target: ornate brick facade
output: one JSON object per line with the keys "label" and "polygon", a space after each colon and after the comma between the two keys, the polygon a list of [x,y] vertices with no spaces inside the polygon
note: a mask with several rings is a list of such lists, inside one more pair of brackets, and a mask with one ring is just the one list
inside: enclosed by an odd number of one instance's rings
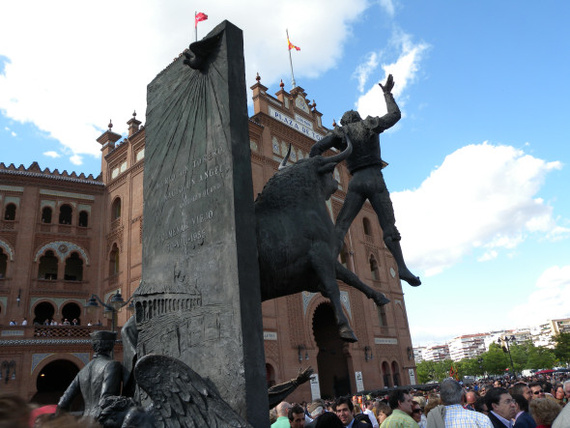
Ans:
{"label": "ornate brick facade", "polygon": [[[35,163],[28,167],[0,164],[0,344],[1,392],[18,394],[29,399],[40,397],[46,388],[41,376],[52,376],[54,370],[78,370],[90,359],[91,352],[87,333],[96,327],[87,327],[87,322],[104,321],[103,329],[112,327],[101,311],[95,316],[88,315],[84,307],[93,292],[106,301],[119,289],[125,299],[133,294],[141,279],[143,204],[144,128],[134,115],[128,122],[128,136],[124,138],[112,131],[112,126],[97,140],[102,146],[102,168],[99,177],[42,169]],[[268,383],[279,383],[295,377],[300,367],[311,365],[319,375],[322,396],[358,391],[357,372],[361,372],[364,390],[373,390],[398,383],[409,384],[415,365],[410,353],[411,343],[401,285],[396,273],[396,263],[383,243],[381,230],[373,210],[367,203],[350,228],[340,260],[365,282],[386,294],[392,301],[380,311],[373,302],[359,292],[339,283],[344,310],[360,341],[353,344],[341,343],[335,328],[328,330],[327,300],[318,294],[304,293],[264,302],[262,306]],[[312,144],[327,133],[315,104],[307,103],[305,91],[300,86],[287,93],[282,87],[273,98],[259,80],[253,87],[254,113],[249,123],[254,196],[260,192],[266,182],[275,172],[289,143],[293,146],[292,161],[307,157]],[[329,202],[331,217],[335,217],[343,203],[350,176],[342,164],[334,174],[341,186]],[[80,327],[47,327],[42,325],[46,316],[58,321],[71,316],[78,319]],[[312,400],[311,385],[305,384],[290,397],[291,401]],[[130,313],[124,311],[119,314],[118,325],[123,325]],[[11,319],[21,324],[26,317],[28,326],[9,326]],[[114,353],[121,358],[120,344]]]}

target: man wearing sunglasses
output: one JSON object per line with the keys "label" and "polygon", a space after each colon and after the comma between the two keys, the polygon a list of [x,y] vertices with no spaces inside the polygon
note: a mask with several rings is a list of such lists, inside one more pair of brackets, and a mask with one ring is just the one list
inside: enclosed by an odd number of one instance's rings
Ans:
{"label": "man wearing sunglasses", "polygon": [[542,386],[539,382],[533,382],[529,384],[529,388],[530,388],[532,394],[532,398],[530,399],[540,398],[544,398],[545,396]]}

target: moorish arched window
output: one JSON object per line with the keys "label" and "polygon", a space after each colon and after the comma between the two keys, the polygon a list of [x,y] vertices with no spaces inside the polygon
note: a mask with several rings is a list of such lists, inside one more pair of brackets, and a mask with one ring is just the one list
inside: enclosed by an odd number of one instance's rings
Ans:
{"label": "moorish arched window", "polygon": [[38,277],[40,279],[53,280],[57,280],[58,264],[58,259],[52,250],[48,250],[39,260],[39,264]]}
{"label": "moorish arched window", "polygon": [[117,275],[119,272],[119,250],[117,244],[115,243],[112,248],[109,259],[109,274],[110,276]]}
{"label": "moorish arched window", "polygon": [[112,220],[115,220],[121,217],[121,200],[119,197],[115,199],[112,205]]}
{"label": "moorish arched window", "polygon": [[42,209],[41,221],[42,223],[46,223],[48,224],[52,222],[52,208],[48,206],[47,206]]}
{"label": "moorish arched window", "polygon": [[71,281],[83,281],[83,261],[77,252],[72,252],[70,257],[66,259],[65,264],[65,268],[64,279]]}
{"label": "moorish arched window", "polygon": [[72,211],[73,211],[71,206],[67,204],[65,204],[60,207],[59,222],[59,224],[64,224],[71,225],[72,221]]}
{"label": "moorish arched window", "polygon": [[13,203],[8,203],[5,208],[4,219],[7,220],[15,220],[16,216],[16,205]]}
{"label": "moorish arched window", "polygon": [[363,227],[365,235],[370,236],[372,236],[372,229],[370,221],[368,218],[364,217],[363,220]]}
{"label": "moorish arched window", "polygon": [[380,278],[378,266],[378,264],[374,256],[375,255],[370,255],[369,263],[370,267],[371,275],[373,280],[379,280]]}
{"label": "moorish arched window", "polygon": [[82,211],[79,213],[79,217],[78,226],[81,227],[88,227],[88,225],[89,215],[87,211]]}
{"label": "moorish arched window", "polygon": [[7,273],[6,274],[7,268],[7,262],[8,258],[7,253],[6,255],[4,251],[0,246],[0,279],[6,277]]}

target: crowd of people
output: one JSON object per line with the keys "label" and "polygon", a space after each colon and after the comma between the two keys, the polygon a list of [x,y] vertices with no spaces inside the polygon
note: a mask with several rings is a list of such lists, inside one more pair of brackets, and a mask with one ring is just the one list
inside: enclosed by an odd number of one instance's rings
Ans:
{"label": "crowd of people", "polygon": [[[540,378],[530,379],[500,379],[490,383],[482,382],[466,386],[454,379],[448,378],[428,392],[395,388],[388,394],[382,394],[376,397],[366,396],[341,397],[334,400],[316,400],[311,403],[294,403],[282,402],[270,411],[271,428],[452,428],[570,428],[570,380],[562,379],[555,381]],[[54,416],[55,406],[34,407],[15,396],[2,396],[0,400],[0,428],[43,427],[70,427],[100,426],[87,419],[80,420],[64,413]]]}
{"label": "crowd of people", "polygon": [[[66,318],[62,318],[60,322],[52,318],[48,318],[42,323],[35,321],[33,325],[37,326],[77,326],[81,325],[80,319],[74,318],[70,321],[70,320]],[[11,319],[8,326],[27,326],[28,322],[27,318],[23,318],[23,320],[19,323],[15,319]],[[96,323],[91,321],[88,322],[87,326],[102,326],[102,323],[99,319]]]}
{"label": "crowd of people", "polygon": [[544,378],[520,379],[514,378],[498,379],[491,382],[479,382],[466,386],[451,377],[427,392],[397,388],[388,394],[376,397],[366,396],[342,397],[335,400],[317,400],[311,403],[292,404],[282,401],[270,414],[273,428],[335,427],[362,428],[556,428],[570,428],[570,405],[565,406],[570,399],[570,380]]}

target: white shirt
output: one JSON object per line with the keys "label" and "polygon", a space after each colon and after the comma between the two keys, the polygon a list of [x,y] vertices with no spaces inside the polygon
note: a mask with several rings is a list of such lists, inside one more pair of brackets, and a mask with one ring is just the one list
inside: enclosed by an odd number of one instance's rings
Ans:
{"label": "white shirt", "polygon": [[367,409],[366,409],[362,412],[365,414],[367,414],[372,423],[372,427],[375,428],[379,428],[379,424],[376,418],[371,410]]}

